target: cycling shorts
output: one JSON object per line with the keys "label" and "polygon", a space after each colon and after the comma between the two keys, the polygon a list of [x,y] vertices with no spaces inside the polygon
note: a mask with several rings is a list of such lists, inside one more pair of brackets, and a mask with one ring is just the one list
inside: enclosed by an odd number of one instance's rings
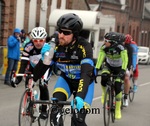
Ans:
{"label": "cycling shorts", "polygon": [[138,64],[136,64],[136,68],[134,72],[133,77],[138,77],[139,75]]}

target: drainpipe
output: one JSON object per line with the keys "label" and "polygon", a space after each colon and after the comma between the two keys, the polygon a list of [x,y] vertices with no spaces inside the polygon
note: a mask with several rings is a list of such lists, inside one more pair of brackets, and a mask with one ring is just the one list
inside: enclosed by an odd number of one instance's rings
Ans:
{"label": "drainpipe", "polygon": [[86,1],[88,0],[84,0],[88,9],[88,10],[92,10],[91,9],[88,2]]}

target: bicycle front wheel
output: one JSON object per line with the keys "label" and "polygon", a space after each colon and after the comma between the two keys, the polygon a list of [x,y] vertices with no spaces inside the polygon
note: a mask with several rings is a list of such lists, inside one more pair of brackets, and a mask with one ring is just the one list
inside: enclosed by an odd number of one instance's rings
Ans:
{"label": "bicycle front wheel", "polygon": [[111,117],[113,124],[115,121],[115,101],[116,103],[115,99],[115,95],[113,90],[110,92],[112,92],[111,95],[111,101],[110,99],[111,103]]}
{"label": "bicycle front wheel", "polygon": [[109,126],[110,120],[111,106],[112,101],[111,96],[111,92],[109,88],[107,88],[105,94],[104,103],[103,107],[104,111],[103,109],[104,122],[104,126]]}
{"label": "bicycle front wheel", "polygon": [[129,79],[131,80],[130,83],[131,81],[129,93],[129,98],[130,102],[133,102],[135,93],[133,89],[134,82],[133,77]]}
{"label": "bicycle front wheel", "polygon": [[32,111],[30,106],[29,105],[31,100],[31,96],[30,96],[28,91],[26,89],[21,98],[21,99],[19,107],[19,111],[18,120],[19,126],[32,126],[33,119],[31,115],[32,115],[31,111]]}

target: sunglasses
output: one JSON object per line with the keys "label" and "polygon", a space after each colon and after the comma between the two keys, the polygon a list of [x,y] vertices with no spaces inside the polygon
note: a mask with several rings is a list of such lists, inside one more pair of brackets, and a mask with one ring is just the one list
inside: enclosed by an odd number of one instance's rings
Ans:
{"label": "sunglasses", "polygon": [[64,35],[68,35],[72,34],[72,31],[63,31],[65,30],[58,29],[58,31],[61,35],[62,32]]}
{"label": "sunglasses", "polygon": [[104,39],[105,42],[112,42],[112,40]]}
{"label": "sunglasses", "polygon": [[33,42],[37,43],[38,42],[42,43],[46,40],[42,39],[33,39]]}

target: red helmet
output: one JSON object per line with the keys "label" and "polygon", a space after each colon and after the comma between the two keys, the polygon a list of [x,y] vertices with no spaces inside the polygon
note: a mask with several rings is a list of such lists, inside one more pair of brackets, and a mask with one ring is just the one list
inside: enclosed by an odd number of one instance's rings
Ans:
{"label": "red helmet", "polygon": [[132,40],[132,36],[128,34],[125,36],[125,42],[126,44],[130,44]]}

